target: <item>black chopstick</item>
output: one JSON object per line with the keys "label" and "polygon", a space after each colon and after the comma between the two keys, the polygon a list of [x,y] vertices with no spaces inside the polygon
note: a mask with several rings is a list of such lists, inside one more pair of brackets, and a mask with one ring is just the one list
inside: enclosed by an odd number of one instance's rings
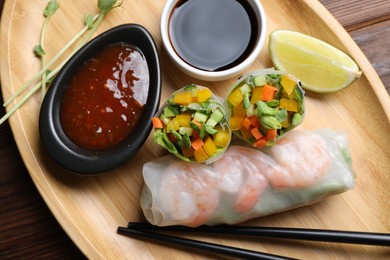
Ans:
{"label": "black chopstick", "polygon": [[183,246],[189,248],[197,249],[205,251],[212,253],[220,254],[235,258],[250,259],[262,259],[271,260],[294,259],[291,258],[249,250],[211,243],[203,241],[200,241],[161,234],[142,230],[123,227],[118,227],[117,232],[119,234],[137,238],[150,239],[155,241],[174,245],[178,245]]}
{"label": "black chopstick", "polygon": [[145,222],[130,222],[128,227],[132,229],[142,230],[165,231],[192,232],[199,232],[213,234],[238,235],[248,236],[267,237],[289,239],[293,239],[313,241],[359,244],[381,246],[390,246],[390,234],[382,233],[358,232],[350,231],[315,229],[291,228],[265,227],[241,226],[230,226],[226,225],[214,226],[201,226],[194,228],[182,226],[174,226],[158,227]]}

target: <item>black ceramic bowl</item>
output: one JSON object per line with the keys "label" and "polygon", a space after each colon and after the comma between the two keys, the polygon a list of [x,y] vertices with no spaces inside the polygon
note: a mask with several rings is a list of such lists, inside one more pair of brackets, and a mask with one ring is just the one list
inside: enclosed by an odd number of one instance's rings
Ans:
{"label": "black ceramic bowl", "polygon": [[[113,28],[103,33],[92,40],[80,49],[64,66],[55,78],[46,94],[41,107],[39,119],[39,128],[41,140],[49,155],[60,165],[64,168],[80,174],[95,174],[108,171],[122,165],[136,154],[146,140],[152,128],[151,119],[156,112],[159,106],[161,91],[161,76],[158,53],[154,40],[147,30],[141,26],[136,24],[125,24]],[[60,108],[63,95],[68,86],[71,79],[81,65],[107,46],[121,42],[134,45],[139,48],[144,55],[147,62],[150,78],[149,92],[143,112],[136,126],[130,135],[123,141],[112,148],[106,150],[96,151],[92,151],[81,148],[73,143],[66,135],[61,125],[60,118]]]}

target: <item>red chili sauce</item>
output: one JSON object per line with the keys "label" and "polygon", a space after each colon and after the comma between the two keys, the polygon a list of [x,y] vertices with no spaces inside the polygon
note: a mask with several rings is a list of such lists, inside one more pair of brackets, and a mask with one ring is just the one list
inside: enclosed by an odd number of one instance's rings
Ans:
{"label": "red chili sauce", "polygon": [[147,63],[143,55],[135,47],[122,43],[109,46],[96,55],[95,57],[85,62],[73,77],[69,87],[65,92],[62,101],[60,111],[60,120],[64,131],[70,140],[80,147],[85,149],[94,151],[108,149],[122,142],[132,132],[138,121],[143,111],[143,107],[146,103],[149,86],[149,73]]}

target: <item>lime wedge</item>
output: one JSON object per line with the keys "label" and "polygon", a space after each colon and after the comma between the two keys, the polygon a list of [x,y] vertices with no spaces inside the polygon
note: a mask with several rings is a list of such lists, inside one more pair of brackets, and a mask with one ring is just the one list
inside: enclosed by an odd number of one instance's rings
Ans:
{"label": "lime wedge", "polygon": [[317,93],[335,92],[348,86],[361,76],[361,71],[355,61],[346,54],[333,46],[318,39],[301,33],[288,30],[275,30],[270,34],[269,45],[269,51],[272,62],[276,69],[288,72],[300,80],[303,88]]}

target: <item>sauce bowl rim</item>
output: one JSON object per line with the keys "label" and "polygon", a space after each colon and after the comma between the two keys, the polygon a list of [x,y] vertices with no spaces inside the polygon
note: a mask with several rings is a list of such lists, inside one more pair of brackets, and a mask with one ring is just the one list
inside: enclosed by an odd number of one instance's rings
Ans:
{"label": "sauce bowl rim", "polygon": [[[120,166],[133,157],[142,146],[148,137],[152,129],[151,119],[157,111],[159,107],[161,94],[161,73],[159,56],[157,47],[153,38],[146,28],[138,24],[132,23],[128,23],[111,28],[92,39],[75,53],[66,63],[56,76],[45,95],[40,109],[39,120],[39,131],[41,142],[46,151],[61,167],[74,173],[81,174],[91,175],[109,171]],[[147,100],[140,118],[132,132],[124,141],[113,147],[105,150],[97,151],[92,151],[81,148],[73,143],[66,135],[62,128],[60,120],[60,110],[62,97],[74,72],[85,62],[107,46],[121,42],[136,46],[144,56],[148,65],[150,82]]]}
{"label": "sauce bowl rim", "polygon": [[253,0],[246,0],[254,9],[255,13],[259,12],[259,37],[257,40],[255,47],[251,52],[248,57],[238,64],[231,68],[221,71],[208,71],[196,68],[197,67],[192,66],[183,60],[177,53],[172,45],[169,35],[169,22],[172,11],[174,7],[179,0],[167,0],[163,8],[160,21],[160,31],[163,44],[172,60],[185,72],[200,79],[212,81],[223,80],[230,78],[240,73],[254,62],[261,51],[265,42],[267,25],[265,12],[260,0],[251,1]]}

